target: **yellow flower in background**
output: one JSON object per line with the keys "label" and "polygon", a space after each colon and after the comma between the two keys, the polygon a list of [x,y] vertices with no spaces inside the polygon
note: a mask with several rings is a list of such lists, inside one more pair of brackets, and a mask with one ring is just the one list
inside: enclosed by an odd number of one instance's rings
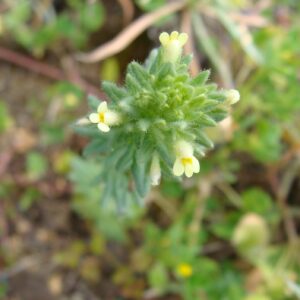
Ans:
{"label": "yellow flower in background", "polygon": [[193,148],[191,144],[187,142],[182,140],[183,141],[178,141],[175,146],[175,150],[176,158],[173,168],[173,172],[175,176],[180,176],[184,174],[184,172],[187,177],[191,177],[194,173],[198,173],[200,170],[200,166],[199,162],[195,156],[193,154]]}
{"label": "yellow flower in background", "polygon": [[179,59],[182,53],[182,49],[188,39],[188,35],[185,33],[180,33],[180,35],[177,31],[173,31],[170,35],[166,32],[161,33],[159,37],[159,39],[163,47],[163,57],[164,61],[174,63]]}
{"label": "yellow flower in background", "polygon": [[182,263],[177,266],[177,272],[180,277],[186,278],[190,277],[193,273],[193,270],[191,265],[186,263]]}
{"label": "yellow flower in background", "polygon": [[98,107],[97,112],[98,113],[92,113],[89,115],[89,119],[91,123],[99,124],[98,125],[99,130],[103,132],[107,132],[110,130],[110,126],[116,125],[120,122],[120,118],[119,114],[113,111],[109,110],[107,106],[107,102],[103,101],[103,103],[102,101]]}
{"label": "yellow flower in background", "polygon": [[64,98],[66,106],[70,107],[74,107],[78,104],[79,100],[77,96],[73,93],[67,93]]}

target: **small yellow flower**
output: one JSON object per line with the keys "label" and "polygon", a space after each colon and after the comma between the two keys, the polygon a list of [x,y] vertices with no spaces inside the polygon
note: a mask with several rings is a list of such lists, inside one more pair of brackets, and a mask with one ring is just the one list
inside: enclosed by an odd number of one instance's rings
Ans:
{"label": "small yellow flower", "polygon": [[186,278],[191,276],[193,272],[192,266],[190,264],[184,263],[182,263],[177,266],[177,272],[180,277],[182,277]]}
{"label": "small yellow flower", "polygon": [[161,177],[161,170],[159,161],[159,157],[158,157],[157,153],[155,153],[152,160],[150,168],[150,172],[151,184],[155,186],[158,185],[159,185]]}
{"label": "small yellow flower", "polygon": [[231,89],[226,92],[226,99],[225,101],[230,105],[232,105],[236,103],[240,100],[240,95],[239,91],[234,89]]}
{"label": "small yellow flower", "polygon": [[184,172],[187,177],[191,177],[194,173],[198,173],[200,170],[200,166],[199,162],[195,156],[193,154],[193,146],[185,141],[178,141],[175,146],[175,150],[176,158],[173,168],[173,172],[175,176],[181,176]]}
{"label": "small yellow flower", "polygon": [[119,114],[113,111],[109,110],[107,106],[107,102],[103,101],[103,103],[102,101],[98,107],[97,112],[98,113],[92,113],[89,115],[89,119],[91,123],[99,124],[98,125],[98,127],[100,131],[107,132],[110,130],[110,126],[115,125],[116,125],[120,122],[120,118]]}
{"label": "small yellow flower", "polygon": [[164,61],[169,62],[175,63],[180,57],[181,55],[183,46],[184,46],[188,39],[188,35],[185,33],[180,33],[180,35],[177,31],[173,31],[170,35],[166,32],[161,33],[159,37],[159,39],[163,47],[163,55]]}
{"label": "small yellow flower", "polygon": [[78,104],[78,100],[79,100],[77,96],[73,93],[67,93],[65,96],[65,104],[69,107],[74,107]]}

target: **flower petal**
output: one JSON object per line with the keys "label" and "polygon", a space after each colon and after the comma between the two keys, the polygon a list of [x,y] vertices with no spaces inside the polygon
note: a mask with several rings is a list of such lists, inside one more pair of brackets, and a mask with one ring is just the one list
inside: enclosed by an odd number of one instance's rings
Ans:
{"label": "flower petal", "polygon": [[196,157],[193,156],[192,158],[192,162],[193,172],[195,173],[199,173],[200,169],[200,164]]}
{"label": "flower petal", "polygon": [[193,168],[193,164],[190,163],[185,165],[185,169],[184,172],[185,170],[185,175],[188,177],[192,177],[193,173],[194,173]]}
{"label": "flower petal", "polygon": [[99,112],[105,112],[109,109],[107,107],[107,103],[108,102],[104,101],[100,103],[97,110],[99,114]]}
{"label": "flower petal", "polygon": [[98,123],[98,129],[103,132],[108,132],[110,130],[109,126],[104,123]]}
{"label": "flower petal", "polygon": [[181,33],[178,38],[178,39],[180,46],[184,46],[186,43],[188,39],[188,35],[185,33]]}
{"label": "flower petal", "polygon": [[179,33],[177,31],[173,31],[170,36],[171,41],[172,40],[174,40],[178,39]]}
{"label": "flower petal", "polygon": [[155,186],[155,185],[159,185],[161,177],[161,170],[160,165],[159,158],[157,154],[154,154],[151,164],[150,168],[150,172],[151,184]]}
{"label": "flower petal", "polygon": [[173,172],[175,176],[181,176],[184,172],[184,166],[181,161],[180,158],[177,158],[175,161],[173,168]]}
{"label": "flower petal", "polygon": [[160,34],[159,39],[162,45],[163,46],[169,45],[168,44],[170,40],[169,34],[166,32],[164,32]]}
{"label": "flower petal", "polygon": [[193,148],[191,144],[183,140],[179,140],[181,141],[176,142],[175,147],[176,156],[179,157],[189,157],[193,156]]}
{"label": "flower petal", "polygon": [[105,123],[108,125],[115,125],[119,123],[120,119],[120,118],[119,114],[113,111],[107,111],[105,114]]}
{"label": "flower petal", "polygon": [[89,115],[89,119],[91,123],[99,123],[99,114],[97,113],[92,113]]}

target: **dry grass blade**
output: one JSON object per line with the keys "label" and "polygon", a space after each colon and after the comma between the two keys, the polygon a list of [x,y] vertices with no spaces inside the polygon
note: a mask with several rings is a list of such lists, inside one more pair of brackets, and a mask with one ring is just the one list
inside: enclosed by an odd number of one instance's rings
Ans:
{"label": "dry grass blade", "polygon": [[123,25],[125,26],[129,23],[130,23],[134,16],[134,8],[133,4],[131,0],[118,0],[119,3],[122,9],[123,15]]}
{"label": "dry grass blade", "polygon": [[234,87],[231,71],[225,60],[220,56],[210,36],[210,34],[207,30],[205,25],[200,16],[200,14],[193,14],[192,18],[192,22],[197,42],[200,48],[204,49],[203,50],[209,58],[212,63],[219,74],[222,81],[224,87],[229,88]]}
{"label": "dry grass blade", "polygon": [[263,56],[262,55],[259,50],[254,43],[252,36],[248,27],[243,24],[238,24],[229,18],[227,13],[220,9],[216,10],[219,20],[231,35],[240,45],[247,55],[252,58],[252,60],[258,64],[263,64],[264,60]]}
{"label": "dry grass blade", "polygon": [[127,47],[130,43],[146,29],[154,23],[163,17],[175,12],[183,8],[185,3],[181,1],[179,2],[172,2],[156,11],[152,12],[141,17],[135,21],[126,28],[118,35],[112,40],[101,46],[97,48],[91,52],[86,54],[78,54],[75,59],[85,63],[94,63],[100,61],[121,51]]}
{"label": "dry grass blade", "polygon": [[[182,14],[181,23],[181,31],[187,33],[189,37],[189,38],[185,46],[184,51],[186,54],[191,53],[196,53],[196,51],[193,34],[192,27],[191,14],[189,10],[184,10]],[[192,76],[196,76],[199,72],[200,70],[200,66],[196,55],[196,58],[191,62],[190,71],[192,75]]]}

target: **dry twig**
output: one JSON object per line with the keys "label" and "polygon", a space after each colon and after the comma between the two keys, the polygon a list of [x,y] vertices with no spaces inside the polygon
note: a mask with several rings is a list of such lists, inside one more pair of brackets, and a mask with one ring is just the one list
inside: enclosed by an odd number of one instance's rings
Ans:
{"label": "dry twig", "polygon": [[172,2],[153,12],[144,15],[132,23],[122,31],[112,40],[101,46],[97,48],[91,52],[86,54],[82,53],[75,56],[80,61],[86,63],[94,63],[102,60],[117,53],[118,53],[124,49],[147,28],[163,17],[171,14],[183,8],[186,2],[180,1],[175,1],[177,2]]}
{"label": "dry twig", "polygon": [[134,8],[133,4],[131,0],[117,0],[119,3],[122,9],[123,15],[123,25],[126,26],[130,23],[133,18],[134,14]]}
{"label": "dry twig", "polygon": [[96,87],[87,82],[82,79],[78,80],[78,78],[70,78],[60,69],[56,67],[51,66],[43,62],[38,61],[32,58],[3,47],[0,47],[0,60],[3,60],[15,65],[26,69],[54,80],[65,80],[77,85],[81,87],[84,91],[98,96],[103,97],[103,93]]}

